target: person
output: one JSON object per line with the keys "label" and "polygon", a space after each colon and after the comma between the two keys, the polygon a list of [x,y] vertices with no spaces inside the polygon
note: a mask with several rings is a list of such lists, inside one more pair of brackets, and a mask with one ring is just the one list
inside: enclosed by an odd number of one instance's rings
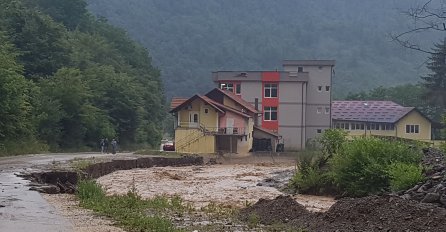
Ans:
{"label": "person", "polygon": [[111,142],[112,150],[112,154],[116,154],[117,150],[117,142],[114,138]]}
{"label": "person", "polygon": [[101,154],[103,154],[105,150],[105,140],[103,137],[100,141],[100,144]]}
{"label": "person", "polygon": [[104,143],[104,150],[105,148],[104,152],[108,154],[109,152],[109,148],[108,150],[109,144],[108,138],[105,138]]}

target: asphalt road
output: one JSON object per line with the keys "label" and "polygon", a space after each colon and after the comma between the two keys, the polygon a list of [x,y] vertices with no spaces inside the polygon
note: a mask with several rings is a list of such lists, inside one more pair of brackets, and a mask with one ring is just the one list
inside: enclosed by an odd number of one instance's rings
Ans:
{"label": "asphalt road", "polygon": [[0,232],[59,232],[73,231],[73,226],[68,219],[61,216],[54,207],[44,200],[38,192],[30,191],[28,185],[30,182],[14,175],[23,171],[32,171],[40,166],[49,164],[53,162],[59,162],[69,160],[75,158],[82,158],[108,156],[107,154],[93,153],[81,153],[67,154],[42,154],[0,158]]}

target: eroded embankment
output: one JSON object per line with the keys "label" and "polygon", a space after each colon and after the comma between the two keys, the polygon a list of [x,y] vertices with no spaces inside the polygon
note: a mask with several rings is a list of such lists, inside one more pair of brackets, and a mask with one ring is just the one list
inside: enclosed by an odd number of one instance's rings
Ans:
{"label": "eroded embankment", "polygon": [[53,194],[62,193],[74,193],[79,179],[84,178],[97,178],[119,170],[128,170],[138,168],[162,167],[171,166],[175,167],[184,166],[203,165],[203,157],[195,156],[184,156],[179,158],[155,157],[143,157],[132,159],[120,159],[92,164],[87,167],[83,172],[73,171],[49,171],[35,172],[22,175],[23,177],[32,181],[31,187],[30,189],[45,193]]}

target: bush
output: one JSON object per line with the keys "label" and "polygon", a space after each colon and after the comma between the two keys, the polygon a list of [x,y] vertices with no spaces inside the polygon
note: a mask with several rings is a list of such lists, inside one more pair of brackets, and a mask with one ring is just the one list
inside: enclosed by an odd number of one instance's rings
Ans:
{"label": "bush", "polygon": [[295,190],[300,193],[309,194],[316,194],[316,195],[333,193],[333,186],[332,181],[330,177],[327,172],[320,167],[321,161],[323,157],[318,151],[307,152],[309,151],[302,153],[298,157],[297,168],[296,172],[290,181],[289,186]]}
{"label": "bush", "polygon": [[390,165],[388,171],[390,178],[390,187],[392,191],[396,191],[405,190],[415,185],[424,179],[424,177],[422,173],[422,169],[419,165],[402,163],[395,163]]}
{"label": "bush", "polygon": [[417,165],[421,159],[421,153],[417,150],[410,147],[402,143],[382,140],[377,138],[358,138],[349,143],[345,143],[339,151],[330,161],[331,170],[331,174],[336,185],[347,194],[351,196],[364,196],[370,194],[377,194],[389,190],[391,179],[388,171],[391,164],[396,163],[412,164]]}

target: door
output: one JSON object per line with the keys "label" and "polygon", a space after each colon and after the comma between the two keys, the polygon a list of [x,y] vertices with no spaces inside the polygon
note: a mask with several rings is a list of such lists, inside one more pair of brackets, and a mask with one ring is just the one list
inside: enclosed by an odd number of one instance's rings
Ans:
{"label": "door", "polygon": [[199,126],[199,113],[197,112],[189,112],[189,127],[194,128],[198,128]]}
{"label": "door", "polygon": [[226,123],[226,134],[233,134],[234,128],[234,118],[227,118]]}

